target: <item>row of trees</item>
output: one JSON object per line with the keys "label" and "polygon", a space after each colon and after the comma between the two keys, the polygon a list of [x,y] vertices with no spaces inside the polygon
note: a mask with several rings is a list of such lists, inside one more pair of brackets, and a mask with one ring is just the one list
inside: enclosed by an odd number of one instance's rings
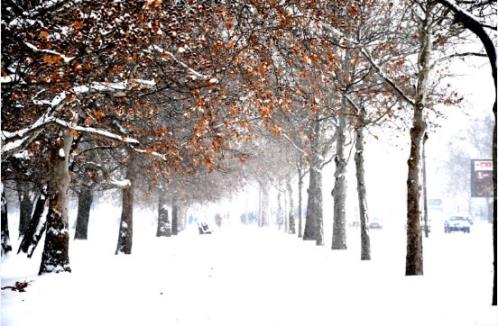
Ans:
{"label": "row of trees", "polygon": [[[445,62],[453,58],[472,55],[489,57],[496,86],[496,56],[490,39],[494,29],[486,21],[497,11],[494,0],[473,3],[444,0],[407,0],[396,3],[375,0],[305,1],[136,1],[131,2],[13,1],[2,7],[2,182],[18,190],[21,205],[22,229],[40,230],[40,222],[34,223],[47,205],[44,249],[40,273],[69,270],[68,197],[70,187],[78,193],[80,215],[78,221],[83,238],[92,194],[97,189],[121,188],[123,204],[117,252],[131,253],[134,197],[138,189],[160,193],[158,234],[165,222],[164,202],[171,202],[173,231],[178,223],[178,207],[224,195],[227,184],[233,188],[253,178],[261,187],[260,226],[267,225],[268,183],[292,193],[291,179],[296,175],[300,194],[305,176],[309,178],[306,224],[301,221],[302,203],[299,194],[297,235],[323,245],[322,170],[327,163],[335,164],[333,199],[334,208],[332,249],[346,250],[346,173],[349,147],[354,143],[363,259],[369,259],[368,212],[363,152],[366,128],[396,128],[403,132],[402,121],[411,125],[407,185],[407,242],[406,275],[423,274],[421,219],[421,156],[425,137],[431,127],[429,116],[441,110],[439,104],[456,105],[461,99],[447,88]],[[487,53],[469,53],[457,45],[469,38],[468,30],[479,36]],[[288,217],[288,230],[292,232],[293,217]]]}

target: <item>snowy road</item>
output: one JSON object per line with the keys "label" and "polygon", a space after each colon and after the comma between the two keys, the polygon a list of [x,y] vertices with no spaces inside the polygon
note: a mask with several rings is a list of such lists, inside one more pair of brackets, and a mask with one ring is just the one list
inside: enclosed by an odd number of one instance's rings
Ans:
{"label": "snowy road", "polygon": [[[82,241],[74,243],[71,251],[73,274],[36,277],[37,262],[13,255],[2,263],[2,285],[11,284],[17,280],[34,280],[25,293],[2,291],[2,325],[198,325],[497,325],[497,310],[489,306],[492,280],[490,243],[478,237],[491,231],[484,226],[470,234],[435,235],[424,244],[426,253],[426,275],[422,277],[404,277],[403,255],[404,251],[403,241],[390,235],[389,230],[372,231],[373,262],[359,262],[359,248],[353,244],[344,252],[333,252],[326,246],[320,247],[274,230],[260,230],[250,227],[234,227],[204,236],[189,231],[175,238],[155,239],[137,246],[132,256],[115,256]],[[349,236],[350,243],[358,237],[354,228]]]}

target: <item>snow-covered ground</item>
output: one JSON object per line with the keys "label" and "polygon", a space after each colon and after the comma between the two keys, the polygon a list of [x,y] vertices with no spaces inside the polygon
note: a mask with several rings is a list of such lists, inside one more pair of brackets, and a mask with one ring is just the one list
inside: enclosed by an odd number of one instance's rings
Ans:
{"label": "snow-covered ground", "polygon": [[[208,235],[199,235],[193,225],[175,238],[155,238],[154,211],[140,210],[135,211],[135,230],[133,254],[128,256],[114,256],[118,227],[119,208],[101,205],[92,210],[88,241],[71,241],[70,251],[73,273],[37,276],[41,247],[31,260],[12,253],[1,263],[2,286],[11,285],[16,281],[33,281],[24,293],[2,290],[1,316],[2,326],[25,325],[86,325],[372,325],[498,325],[497,309],[490,306],[492,279],[492,248],[490,223],[476,224],[470,234],[444,234],[436,227],[430,238],[424,242],[425,258],[425,275],[420,277],[404,277],[404,228],[386,225],[384,229],[371,231],[372,261],[360,262],[358,229],[348,229],[348,251],[331,251],[328,245],[319,247],[277,230],[238,225],[238,219]],[[16,225],[12,222],[11,229],[15,251],[17,248]]]}

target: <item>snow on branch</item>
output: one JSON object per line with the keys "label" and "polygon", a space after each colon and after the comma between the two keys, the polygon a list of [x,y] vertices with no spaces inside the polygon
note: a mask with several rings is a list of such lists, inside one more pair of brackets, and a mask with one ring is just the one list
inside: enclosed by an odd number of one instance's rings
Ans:
{"label": "snow on branch", "polygon": [[369,62],[377,72],[377,73],[391,88],[395,90],[396,93],[412,106],[415,106],[415,102],[407,95],[398,86],[393,80],[389,78],[372,58],[368,52],[364,47],[360,47],[360,51],[362,54]]}
{"label": "snow on branch", "polygon": [[293,141],[286,133],[282,133],[282,135],[296,150],[306,156],[308,155],[305,150],[304,150]]}
{"label": "snow on branch", "polygon": [[208,79],[208,77],[198,72],[192,68],[187,65],[187,64],[180,60],[172,53],[168,51],[163,51],[163,53],[168,55],[169,56],[176,62],[186,69],[193,75],[201,79],[206,80]]}
{"label": "snow on branch", "polygon": [[13,140],[6,143],[2,134],[2,140],[1,155],[3,159],[4,159],[21,152],[25,150],[34,140],[40,134],[42,130],[41,129],[35,131],[31,134],[18,139]]}
{"label": "snow on branch", "polygon": [[49,0],[47,1],[43,1],[38,5],[31,9],[26,11],[22,8],[17,5],[15,1],[9,1],[9,5],[14,6],[17,11],[22,12],[20,15],[10,22],[8,24],[9,27],[13,27],[26,23],[30,26],[34,25],[36,22],[40,22],[35,18],[39,18],[39,16],[44,14],[44,13],[57,11],[68,7],[73,6],[82,1],[80,0],[67,1],[65,0]]}
{"label": "snow on branch", "polygon": [[361,109],[357,104],[356,102],[352,100],[348,94],[344,93],[343,94],[343,95],[345,98],[354,109],[358,112],[362,111],[361,110]]}
{"label": "snow on branch", "polygon": [[116,188],[123,189],[129,188],[131,186],[131,182],[129,179],[117,180],[113,178],[111,178],[109,182],[110,185]]}
{"label": "snow on branch", "polygon": [[[139,141],[133,138],[119,135],[103,129],[73,125],[66,121],[52,116],[67,104],[64,100],[68,97],[65,90],[49,100],[33,100],[34,105],[48,105],[50,109],[31,125],[27,127],[13,132],[2,130],[1,141],[2,139],[1,152],[3,159],[7,158],[16,153],[23,150],[37,137],[44,127],[50,124],[56,124],[65,128],[69,128],[78,132],[96,135],[134,145],[138,145]],[[114,82],[95,82],[85,85],[76,86],[68,91],[78,95],[96,92],[121,92],[128,91],[139,88],[150,88],[156,85],[155,80],[131,79],[130,81]]]}
{"label": "snow on branch", "polygon": [[139,141],[130,137],[125,137],[108,131],[104,129],[100,129],[75,125],[61,119],[53,117],[49,117],[44,115],[30,126],[14,132],[2,131],[1,140],[2,138],[1,154],[3,159],[7,158],[14,154],[23,150],[40,134],[44,127],[50,124],[54,124],[77,131],[78,132],[101,136],[106,138],[115,140],[133,145],[139,145]]}
{"label": "snow on branch", "polygon": [[26,138],[30,134],[42,128],[46,125],[53,122],[54,117],[49,117],[48,114],[44,114],[34,123],[28,127],[12,132],[2,130],[2,137],[1,135],[2,143],[2,155],[5,147],[6,146],[5,142],[7,141],[20,140]]}
{"label": "snow on branch", "polygon": [[101,136],[106,138],[120,141],[126,143],[134,145],[138,145],[139,141],[133,138],[129,137],[125,137],[108,131],[104,129],[99,129],[91,127],[87,127],[75,125],[61,119],[53,118],[52,122],[63,127],[75,130],[76,132],[91,134]]}
{"label": "snow on branch", "polygon": [[19,75],[15,74],[9,74],[11,75],[1,76],[0,77],[0,82],[1,84],[5,84],[15,82],[24,82],[20,77]]}
{"label": "snow on branch", "polygon": [[64,63],[68,63],[74,59],[76,57],[68,57],[63,54],[53,50],[47,49],[39,49],[34,45],[28,42],[25,42],[26,46],[35,52],[45,53],[53,55],[56,55],[62,58],[64,62]]}
{"label": "snow on branch", "polygon": [[189,73],[198,78],[202,80],[210,80],[208,81],[212,84],[216,84],[220,81],[216,78],[208,78],[210,77],[199,72],[192,68],[184,62],[176,57],[172,52],[166,50],[156,45],[152,48],[154,49],[160,53],[168,56],[181,66],[186,69]]}
{"label": "snow on branch", "polygon": [[146,150],[137,148],[133,148],[135,151],[136,152],[144,154],[147,154],[160,159],[164,161],[167,161],[166,155],[153,151]]}
{"label": "snow on branch", "polygon": [[156,84],[154,80],[132,79],[130,81],[114,82],[93,82],[86,85],[74,86],[71,91],[79,95],[83,94],[95,92],[107,92],[116,93],[117,96],[125,96],[124,92],[139,88],[153,88]]}

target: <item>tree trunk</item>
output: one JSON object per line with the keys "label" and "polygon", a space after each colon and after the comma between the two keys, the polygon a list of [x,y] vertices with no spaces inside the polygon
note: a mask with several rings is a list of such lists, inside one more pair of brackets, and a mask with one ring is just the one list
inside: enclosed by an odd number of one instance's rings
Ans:
{"label": "tree trunk", "polygon": [[69,130],[66,130],[63,137],[58,138],[52,147],[49,160],[48,207],[45,241],[39,273],[40,274],[49,273],[68,272],[72,271],[69,265],[69,240],[68,217],[68,205],[70,177],[68,167],[71,146],[73,138]]}
{"label": "tree trunk", "polygon": [[[495,306],[497,305],[497,165],[496,167],[497,161],[496,162],[497,154],[497,143],[496,139],[497,135],[497,103],[495,97],[495,101],[493,110],[495,118],[494,132],[493,141],[493,224],[492,222],[493,228],[493,260],[493,278],[492,301],[492,305]],[[496,68],[495,70],[495,82],[496,80]],[[495,94],[496,92],[496,82],[495,84]]]}
{"label": "tree trunk", "polygon": [[305,226],[303,238],[305,240],[316,240],[316,245],[323,245],[323,219],[322,196],[322,172],[319,166],[311,165],[309,175],[310,173],[310,178],[308,192],[308,200]]}
{"label": "tree trunk", "polygon": [[283,199],[284,203],[283,208],[284,228],[286,234],[287,233],[289,232],[289,228],[288,211],[287,192],[288,191],[284,191],[283,195]]}
{"label": "tree trunk", "polygon": [[278,204],[277,211],[277,219],[278,229],[280,230],[282,227],[284,223],[284,215],[282,207],[282,195],[280,189],[277,189],[278,193],[277,194],[277,206]]}
{"label": "tree trunk", "polygon": [[[427,187],[427,182],[426,161],[426,156],[425,152],[426,144],[428,138],[426,133],[423,140],[422,156],[423,164],[423,194],[424,224],[424,234],[427,239],[429,235],[428,214],[428,208]],[[470,199],[469,202],[470,204]]]}
{"label": "tree trunk", "polygon": [[259,184],[258,195],[258,226],[260,227],[264,226],[262,224],[262,208],[263,204],[262,197],[262,185],[259,181],[258,183]]}
{"label": "tree trunk", "polygon": [[[345,152],[346,136],[346,116],[348,107],[347,102],[346,95],[342,95],[341,102],[341,109],[339,115],[339,124],[337,132],[335,164],[335,171],[334,176],[335,180],[334,187],[332,191],[332,195],[334,202],[333,233],[332,231],[332,250],[342,250],[347,249],[346,228],[346,209],[347,183],[346,179],[347,163]],[[350,50],[345,49],[342,60],[342,70],[341,83],[343,88],[346,89],[351,85],[351,61]]]}
{"label": "tree trunk", "polygon": [[131,254],[132,249],[133,229],[133,217],[134,195],[133,193],[135,180],[134,154],[133,150],[128,150],[127,172],[126,177],[130,183],[129,187],[122,189],[122,210],[117,247],[115,254]]}
{"label": "tree trunk", "polygon": [[359,205],[360,215],[361,241],[361,260],[371,260],[370,248],[369,225],[369,220],[366,189],[365,182],[364,157],[363,155],[364,151],[364,135],[365,113],[363,107],[360,112],[360,125],[356,131],[356,145],[355,159],[356,169],[357,189]]}
{"label": "tree trunk", "polygon": [[318,153],[319,142],[320,124],[319,119],[316,119],[314,123],[314,137],[312,137],[311,146],[311,151],[313,156],[311,161],[309,174],[310,178],[308,192],[308,201],[306,215],[306,220],[303,238],[303,240],[316,240],[316,245],[323,245],[323,224],[322,191],[322,173],[321,158]]}
{"label": "tree trunk", "polygon": [[27,185],[19,181],[17,185],[18,187],[18,195],[20,204],[19,227],[19,237],[22,237],[28,229],[30,219],[32,214],[33,206],[32,192],[27,189],[28,187]]}
{"label": "tree trunk", "polygon": [[47,223],[46,219],[46,215],[43,215],[39,223],[33,236],[32,240],[29,244],[29,246],[27,252],[27,258],[31,258],[39,243],[43,235],[46,230]]}
{"label": "tree trunk", "polygon": [[269,226],[269,191],[267,183],[261,181],[260,186],[260,194],[261,200],[259,221],[261,227]]}
{"label": "tree trunk", "polygon": [[347,163],[345,155],[346,127],[346,119],[344,113],[346,106],[345,98],[342,98],[342,105],[343,111],[339,118],[339,124],[338,135],[336,145],[336,149],[335,164],[336,168],[334,176],[335,176],[335,182],[333,190],[334,208],[333,228],[332,245],[332,249],[347,249],[346,238],[346,192],[347,188],[346,177],[346,173]]}
{"label": "tree trunk", "polygon": [[303,177],[299,172],[298,179],[298,237],[301,238],[303,237],[302,226],[302,197],[303,181]]}
{"label": "tree trunk", "polygon": [[159,193],[158,197],[158,223],[156,235],[158,237],[170,237],[171,235],[171,228],[167,206],[164,200],[164,194],[162,189]]}
{"label": "tree trunk", "polygon": [[187,215],[187,207],[185,206],[185,202],[182,202],[179,207],[179,221],[178,226],[179,232],[184,231],[186,227]]}
{"label": "tree trunk", "polygon": [[80,193],[78,195],[78,210],[76,224],[75,239],[87,239],[88,233],[88,227],[90,212],[93,200],[93,194],[92,189],[88,187],[82,186]]}
{"label": "tree trunk", "polygon": [[47,189],[44,187],[35,202],[33,213],[27,230],[22,239],[17,253],[19,254],[21,252],[28,254],[28,257],[31,257],[30,253],[34,252],[34,250],[37,246],[39,241],[43,235],[46,227],[46,216],[48,212],[46,209]]}
{"label": "tree trunk", "polygon": [[423,275],[423,249],[422,236],[420,227],[421,215],[421,209],[420,205],[421,191],[420,173],[422,165],[421,161],[422,157],[423,141],[426,129],[426,124],[424,116],[424,110],[426,102],[430,72],[432,45],[432,36],[433,12],[434,4],[429,2],[426,9],[426,14],[420,34],[421,53],[419,53],[418,64],[419,69],[414,109],[413,125],[410,131],[411,144],[408,162],[407,199],[407,237],[406,266],[405,275]]}
{"label": "tree trunk", "polygon": [[295,234],[296,232],[295,227],[294,208],[293,193],[292,186],[290,178],[288,178],[286,182],[287,191],[288,195],[289,211],[288,222],[289,220],[289,233],[291,234]]}
{"label": "tree trunk", "polygon": [[173,194],[172,201],[172,212],[171,231],[172,235],[177,235],[178,233],[178,222],[179,216],[178,200],[178,196],[177,194]]}
{"label": "tree trunk", "polygon": [[10,243],[10,240],[8,224],[8,214],[6,198],[4,188],[2,183],[1,188],[2,188],[1,195],[1,255],[5,255],[12,250],[12,247]]}
{"label": "tree trunk", "polygon": [[497,180],[497,168],[496,164],[497,150],[497,144],[496,140],[497,130],[497,126],[496,121],[497,117],[496,113],[497,105],[496,99],[495,98],[494,108],[495,120],[493,146],[493,191],[493,228],[493,258],[494,256],[493,265],[493,280],[492,305],[495,306],[497,305],[497,186],[496,188]]}

